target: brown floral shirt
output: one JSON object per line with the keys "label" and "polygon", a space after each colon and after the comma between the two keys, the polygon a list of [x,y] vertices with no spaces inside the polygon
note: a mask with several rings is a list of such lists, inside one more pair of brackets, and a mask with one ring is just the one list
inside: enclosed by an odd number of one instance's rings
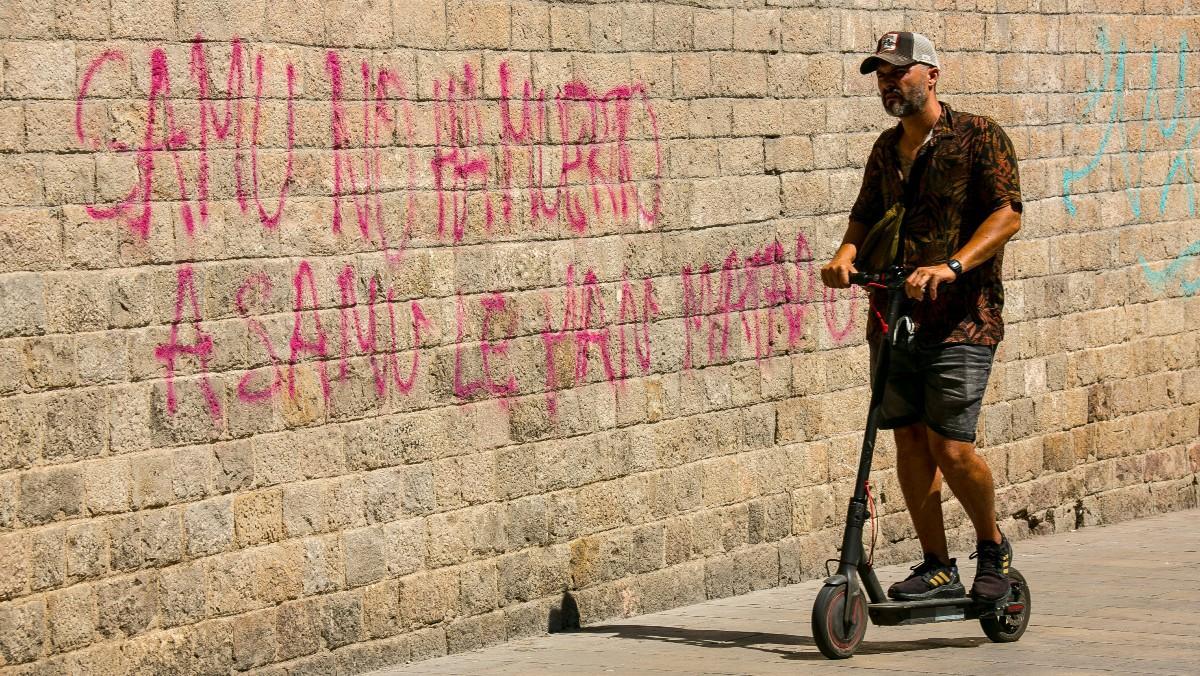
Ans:
{"label": "brown floral shirt", "polygon": [[[956,111],[942,101],[942,113],[927,144],[918,152],[930,154],[904,225],[903,264],[909,268],[944,263],[973,236],[980,224],[993,212],[1007,205],[1020,212],[1021,204],[1017,159],[1013,144],[999,125],[990,118]],[[937,301],[925,300],[912,304],[907,310],[917,326],[917,342],[922,345],[949,343],[996,345],[1005,334],[1001,314],[1004,298],[1001,278],[1003,250],[952,283],[939,286]],[[867,163],[860,192],[849,218],[870,226],[881,218],[889,207],[903,199],[904,182],[901,176],[898,144],[903,131],[900,124],[878,136]],[[875,340],[881,331],[877,316],[871,311],[867,336]],[[872,292],[872,304],[882,312],[884,300],[881,292]]]}

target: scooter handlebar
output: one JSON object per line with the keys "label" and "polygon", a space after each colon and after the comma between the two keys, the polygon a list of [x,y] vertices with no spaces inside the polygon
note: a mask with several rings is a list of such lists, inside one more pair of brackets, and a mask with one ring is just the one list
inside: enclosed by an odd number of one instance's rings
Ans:
{"label": "scooter handlebar", "polygon": [[849,278],[849,282],[854,285],[866,286],[870,284],[880,284],[883,280],[883,273],[855,272],[850,274]]}
{"label": "scooter handlebar", "polygon": [[909,272],[897,266],[882,272],[855,272],[850,274],[849,280],[852,285],[884,287],[891,289],[897,289],[903,286]]}

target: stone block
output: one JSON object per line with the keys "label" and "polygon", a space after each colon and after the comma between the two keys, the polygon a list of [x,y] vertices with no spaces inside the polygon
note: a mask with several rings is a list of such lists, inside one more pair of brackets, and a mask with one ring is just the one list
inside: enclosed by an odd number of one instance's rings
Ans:
{"label": "stone block", "polygon": [[447,45],[452,48],[461,49],[507,49],[510,44],[510,9],[508,3],[497,0],[485,0],[469,2],[462,0],[451,0],[446,5]]}
{"label": "stone block", "polygon": [[255,609],[261,605],[256,597],[256,585],[258,578],[256,567],[256,555],[254,551],[237,551],[214,557],[203,559],[205,578],[204,583],[206,591],[207,606],[206,613],[213,615],[223,615],[240,613]]}
{"label": "stone block", "polygon": [[83,483],[82,474],[78,466],[67,466],[31,471],[21,476],[20,487],[21,501],[19,511],[19,516],[22,522],[29,525],[43,524],[52,521],[76,516],[81,513],[83,497]]}
{"label": "stone block", "polygon": [[88,645],[93,641],[96,628],[96,601],[91,585],[81,584],[59,591],[49,593],[46,597],[46,622],[48,644],[52,653],[64,652]]}
{"label": "stone block", "polygon": [[184,509],[184,530],[187,541],[187,555],[196,557],[214,555],[234,548],[234,539],[233,498],[219,497],[201,502],[186,505]]}
{"label": "stone block", "polygon": [[236,540],[239,547],[246,547],[276,541],[283,537],[282,490],[265,490],[233,496],[233,514]]}
{"label": "stone block", "polygon": [[323,532],[326,527],[323,505],[324,484],[320,482],[302,482],[295,484],[287,485],[282,488],[282,499],[283,525],[286,533],[290,538]]}
{"label": "stone block", "polygon": [[304,594],[309,595],[332,591],[346,587],[345,583],[343,547],[339,538],[333,535],[316,538],[304,539]]}
{"label": "stone block", "polygon": [[131,0],[114,0],[111,9],[111,20],[114,30],[113,37],[144,39],[170,39],[176,36],[176,14],[174,6],[167,0],[154,0],[144,3]]}
{"label": "stone block", "polygon": [[419,518],[385,524],[382,528],[382,534],[387,572],[388,576],[404,576],[423,568],[427,554],[426,520]]}
{"label": "stone block", "polygon": [[250,443],[242,442],[236,442],[229,444],[219,444],[214,447],[215,461],[212,466],[213,475],[212,484],[215,491],[221,493],[233,492],[254,486],[254,460],[253,449]]}
{"label": "stone block", "polygon": [[158,575],[152,571],[100,581],[95,587],[97,614],[96,632],[105,639],[131,637],[142,633],[150,627],[159,607],[158,592],[159,588]]}
{"label": "stone block", "polygon": [[552,5],[550,9],[550,45],[552,49],[576,51],[591,51],[593,47],[592,32],[589,22],[589,11],[587,7],[579,7]]}
{"label": "stone block", "polygon": [[206,587],[205,562],[195,562],[168,567],[160,570],[158,579],[159,587],[156,595],[159,605],[157,612],[159,627],[170,627],[195,623],[204,618],[206,611]]}
{"label": "stone block", "polygon": [[164,451],[147,454],[130,461],[133,476],[132,491],[132,499],[135,508],[140,509],[159,507],[172,503],[175,495],[171,474],[172,463],[170,453]]}
{"label": "stone block", "polygon": [[6,276],[0,280],[0,331],[0,337],[7,337],[23,335],[31,335],[44,331],[46,316],[44,304],[42,300],[44,285],[42,277],[32,273],[23,273]]}
{"label": "stone block", "polygon": [[295,541],[287,541],[277,544],[251,550],[255,577],[254,584],[254,594],[262,605],[270,605],[300,597],[304,589],[304,575],[305,549],[303,543]]}
{"label": "stone block", "polygon": [[[17,664],[31,661],[43,655],[43,647],[47,638],[46,620],[47,616],[47,602],[39,597],[25,600],[0,604],[0,656],[6,664]],[[56,601],[56,605],[61,610],[60,602]]]}
{"label": "stone block", "polygon": [[341,593],[323,597],[321,607],[322,636],[326,645],[332,649],[362,640],[362,601],[357,593]]}
{"label": "stone block", "polygon": [[275,634],[276,620],[276,610],[272,608],[250,613],[233,618],[231,625],[233,644],[233,659],[234,667],[240,670],[246,670],[271,663],[275,658],[277,638]]}
{"label": "stone block", "polygon": [[457,616],[459,607],[459,580],[457,572],[451,569],[438,570],[418,573],[400,579],[399,594],[402,625],[411,629],[426,625],[436,624]]}
{"label": "stone block", "polygon": [[496,564],[489,562],[481,562],[464,567],[460,573],[460,602],[463,614],[467,616],[483,614],[495,610],[499,605],[498,578]]}
{"label": "stone block", "polygon": [[450,623],[446,628],[446,637],[448,650],[451,654],[470,650],[474,650],[501,643],[506,639],[507,629],[503,612],[498,611],[482,615],[465,618]]}
{"label": "stone block", "polygon": [[321,619],[319,615],[319,599],[286,602],[277,608],[275,631],[277,645],[276,660],[287,660],[314,653],[321,648]]}
{"label": "stone block", "polygon": [[65,536],[66,530],[63,526],[35,531],[29,535],[30,559],[30,588],[35,591],[61,586],[65,579]]}
{"label": "stone block", "polygon": [[27,587],[29,575],[29,542],[27,533],[0,534],[0,600],[12,598],[23,593]]}
{"label": "stone block", "polygon": [[344,647],[336,654],[339,673],[364,673],[391,668],[408,662],[410,658],[410,644],[408,635]]}
{"label": "stone block", "polygon": [[84,486],[85,501],[88,512],[93,515],[98,515],[124,512],[130,510],[133,483],[131,465],[128,458],[107,458],[85,463],[82,470]]}
{"label": "stone block", "polygon": [[354,587],[372,583],[384,577],[388,572],[387,560],[385,554],[385,537],[383,528],[379,526],[349,531],[343,534],[343,545],[345,549],[346,577],[347,585]]}
{"label": "stone block", "polygon": [[399,583],[392,578],[364,588],[361,594],[363,631],[364,639],[375,639],[396,635],[402,632],[399,599]]}

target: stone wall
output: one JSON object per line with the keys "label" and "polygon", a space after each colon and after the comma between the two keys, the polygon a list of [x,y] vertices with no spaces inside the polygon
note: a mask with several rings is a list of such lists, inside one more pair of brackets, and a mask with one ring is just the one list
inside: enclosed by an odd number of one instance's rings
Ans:
{"label": "stone wall", "polygon": [[[941,97],[962,109],[994,115],[1017,144],[1026,206],[1023,230],[1006,249],[1007,327],[980,424],[981,450],[996,474],[1003,527],[1013,536],[1056,531],[1197,505],[1200,380],[1195,141],[1200,27],[1195,0],[731,0],[640,3],[426,0],[120,0],[67,3],[4,0],[0,13],[0,663],[20,673],[356,672],[553,630],[817,577],[834,551],[866,413],[865,297],[822,289],[815,274],[839,241],[873,138],[891,123],[857,65],[883,31],[904,26],[931,35],[944,55]],[[885,440],[874,477],[881,561],[918,556]],[[970,528],[954,501],[946,509],[958,552],[971,548]]]}

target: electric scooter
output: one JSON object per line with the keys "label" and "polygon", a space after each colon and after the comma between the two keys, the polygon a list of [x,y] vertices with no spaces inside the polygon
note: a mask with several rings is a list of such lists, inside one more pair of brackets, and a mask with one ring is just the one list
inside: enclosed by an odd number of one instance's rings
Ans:
{"label": "electric scooter", "polygon": [[995,601],[976,600],[969,596],[913,601],[893,601],[886,598],[862,543],[863,528],[869,513],[869,477],[884,390],[893,346],[897,339],[900,317],[906,274],[899,266],[882,273],[856,273],[850,277],[853,284],[886,291],[887,303],[882,325],[883,336],[877,356],[877,366],[872,383],[870,405],[853,496],[850,500],[837,573],[827,578],[814,603],[812,618],[812,629],[815,642],[822,653],[830,659],[843,659],[854,655],[865,635],[868,617],[875,624],[889,626],[978,619],[985,634],[994,642],[1016,642],[1025,631],[1030,618],[1031,596],[1025,578],[1014,567],[1008,570],[1010,589],[1008,596]]}

